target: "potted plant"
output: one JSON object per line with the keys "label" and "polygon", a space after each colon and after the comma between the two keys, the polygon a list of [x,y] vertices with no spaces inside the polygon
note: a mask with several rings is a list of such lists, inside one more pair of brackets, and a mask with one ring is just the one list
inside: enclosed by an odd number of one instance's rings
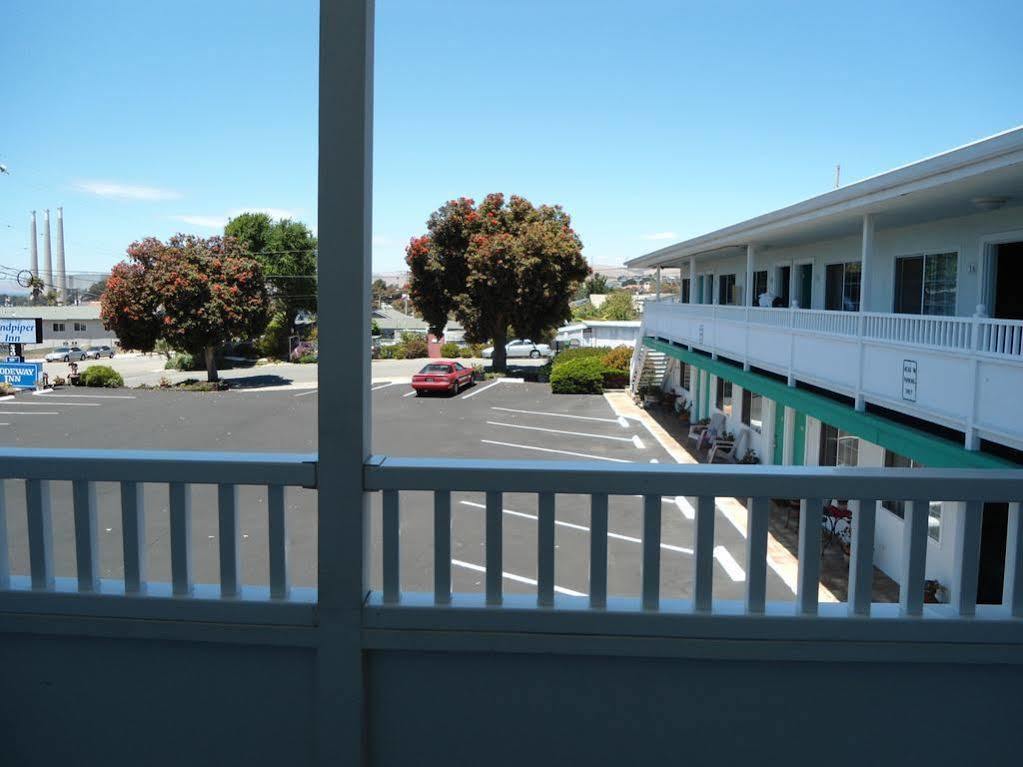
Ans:
{"label": "potted plant", "polygon": [[755,450],[749,448],[738,462],[741,464],[752,465],[756,465],[760,463],[759,457]]}

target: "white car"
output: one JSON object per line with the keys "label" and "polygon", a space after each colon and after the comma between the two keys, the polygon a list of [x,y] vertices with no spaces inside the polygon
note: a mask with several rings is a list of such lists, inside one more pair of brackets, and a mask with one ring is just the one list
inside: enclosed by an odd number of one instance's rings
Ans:
{"label": "white car", "polygon": [[[505,348],[507,358],[518,358],[527,357],[532,358],[551,357],[551,350],[548,344],[536,344],[528,339],[517,339],[507,344]],[[491,359],[494,351],[494,347],[488,347],[481,352],[484,359]]]}
{"label": "white car", "polygon": [[46,362],[57,362],[61,361],[68,362],[76,362],[82,360],[85,356],[84,351],[77,347],[58,347],[44,357]]}

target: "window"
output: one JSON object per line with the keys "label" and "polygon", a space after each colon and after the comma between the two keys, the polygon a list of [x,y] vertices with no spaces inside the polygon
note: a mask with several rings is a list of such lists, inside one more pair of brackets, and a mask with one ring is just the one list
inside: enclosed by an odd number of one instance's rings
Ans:
{"label": "window", "polygon": [[736,274],[729,274],[718,276],[718,291],[719,289],[718,303],[722,305],[733,305],[737,303],[736,278]]}
{"label": "window", "polygon": [[86,323],[74,322],[74,332],[86,332]]}
{"label": "window", "polygon": [[746,389],[743,389],[742,396],[742,423],[748,426],[757,433],[762,433],[763,423],[763,397]]}
{"label": "window", "polygon": [[767,292],[768,286],[768,271],[754,271],[753,280],[752,304],[757,305],[759,296]]}
{"label": "window", "polygon": [[680,303],[690,303],[691,287],[691,280],[687,278],[681,280],[680,299]]}
{"label": "window", "polygon": [[894,312],[899,313],[951,316],[955,314],[957,287],[957,253],[928,254],[897,258],[895,276],[895,299]]}
{"label": "window", "polygon": [[53,332],[64,332],[65,328],[64,323],[53,323]]}
{"label": "window", "polygon": [[685,363],[680,363],[680,381],[682,388],[688,391],[691,391],[692,366]]}
{"label": "window", "polygon": [[[941,501],[931,501],[929,505],[928,522],[928,536],[935,541],[940,541],[941,514]],[[885,450],[884,464],[886,468],[919,468],[923,465],[911,459],[891,451]],[[906,500],[886,500],[881,502],[883,507],[900,518],[904,519],[906,507]]]}
{"label": "window", "polygon": [[732,383],[720,377],[717,378],[716,401],[716,407],[727,416],[732,415]]}
{"label": "window", "polygon": [[861,265],[858,261],[849,263],[829,264],[826,268],[825,309],[829,310],[852,311],[858,311],[860,303]]}
{"label": "window", "polygon": [[838,466],[855,467],[858,463],[858,438],[833,426],[822,423],[821,428],[820,442],[819,465],[824,466]]}

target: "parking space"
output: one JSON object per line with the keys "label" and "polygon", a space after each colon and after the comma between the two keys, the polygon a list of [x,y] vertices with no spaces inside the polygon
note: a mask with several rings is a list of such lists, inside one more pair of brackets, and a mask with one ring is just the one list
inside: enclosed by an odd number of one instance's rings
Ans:
{"label": "parking space", "polygon": [[[378,380],[372,387],[374,453],[391,455],[568,461],[590,460],[602,463],[675,463],[667,451],[639,421],[617,415],[602,395],[555,396],[546,385],[507,380],[481,382],[455,396],[411,396],[407,381]],[[30,447],[177,449],[283,452],[314,452],[318,390],[205,393],[124,389],[97,392],[70,390],[0,399],[0,444]],[[589,496],[559,495],[556,499],[556,585],[562,594],[585,594],[588,590],[590,519]],[[510,593],[535,593],[537,532],[537,496],[509,493],[503,497],[505,589]],[[452,584],[459,592],[484,590],[485,498],[477,492],[452,494]],[[608,528],[609,594],[638,596],[641,576],[642,498],[612,497]],[[678,496],[662,498],[662,593],[665,598],[691,597],[693,576],[693,509],[681,486]],[[427,493],[401,494],[402,588],[429,591],[433,582],[433,501]],[[289,529],[289,568],[295,585],[314,585],[316,564],[315,493],[290,489],[286,495]],[[265,489],[243,489],[240,524],[244,582],[265,583],[267,578]],[[745,541],[741,533],[719,512],[715,522],[715,596],[741,599],[745,580]],[[217,557],[215,494],[211,488],[195,488],[193,495],[193,549],[196,580],[216,581]],[[147,527],[152,577],[169,578],[167,488],[146,487]],[[97,487],[103,576],[120,578],[120,517],[116,485]],[[75,575],[70,483],[53,483],[55,556],[58,577]],[[28,572],[22,483],[6,482],[12,571]],[[793,596],[789,587],[769,569],[768,598],[788,600]],[[373,498],[373,543],[379,547],[380,498]],[[373,558],[375,586],[380,583],[378,550]]]}

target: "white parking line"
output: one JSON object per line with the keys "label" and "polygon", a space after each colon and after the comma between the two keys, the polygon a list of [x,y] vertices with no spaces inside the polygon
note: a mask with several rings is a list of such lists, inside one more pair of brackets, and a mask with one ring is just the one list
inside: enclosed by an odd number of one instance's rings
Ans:
{"label": "white parking line", "polygon": [[318,388],[314,388],[307,391],[305,391],[292,395],[295,397],[300,397],[318,393]]}
{"label": "white parking line", "polygon": [[60,398],[112,399],[124,400],[129,399],[136,399],[135,395],[113,395],[91,394],[67,394],[54,392],[53,390],[32,391],[33,396],[38,396],[45,397],[49,399]]}
{"label": "white parking line", "polygon": [[18,416],[35,415],[59,415],[59,411],[23,411],[19,412],[15,411],[0,411],[0,415],[10,416],[14,415]]}
{"label": "white parking line", "polygon": [[69,407],[98,407],[102,405],[99,403],[79,403],[57,402],[50,403],[44,402],[15,401],[6,403],[9,406],[27,406],[50,407],[56,406]]}
{"label": "white parking line", "polygon": [[486,391],[502,383],[501,378],[488,385],[478,388],[471,392],[460,397],[462,400],[470,398]]}
{"label": "white parking line", "polygon": [[[536,586],[539,585],[537,581],[529,578],[504,571],[502,571],[502,577],[509,580]],[[456,566],[482,573],[486,573],[486,568],[482,566],[456,559],[452,559],[451,563]],[[585,593],[554,585],[554,591],[566,595],[584,597],[588,595]]]}
{"label": "white parking line", "polygon": [[[606,537],[638,544],[642,543],[642,539],[612,532],[608,532]],[[555,519],[555,525],[590,533],[589,527]],[[694,554],[693,549],[661,543],[660,548],[667,550],[690,555]],[[503,508],[503,513],[513,516],[530,519],[535,521],[539,518],[535,515]],[[462,500],[460,504],[482,509],[486,508],[484,504]]]}
{"label": "white parking line", "polygon": [[628,426],[628,421],[623,417],[611,418],[607,418],[588,416],[583,416],[571,414],[524,410],[492,406],[494,410],[524,414],[577,419],[609,423],[616,423],[623,428]]}
{"label": "white parking line", "polygon": [[713,553],[714,557],[726,572],[733,582],[738,582],[745,581],[745,572],[734,558],[723,545],[714,546]]}
{"label": "white parking line", "polygon": [[390,387],[399,383],[400,382],[389,382],[381,385],[375,386],[371,388],[371,391],[377,391],[381,389]]}
{"label": "white parking line", "polygon": [[414,389],[409,392],[401,396],[404,398],[415,395],[416,394],[416,390]]}
{"label": "white parking line", "polygon": [[520,429],[530,430],[574,436],[631,443],[642,449],[642,442],[636,445],[637,438],[633,437],[620,437],[560,430],[549,428],[532,426],[502,422],[491,421],[487,421],[487,425],[492,425]]}
{"label": "white parking line", "polygon": [[487,444],[551,453],[567,455],[594,460],[599,460],[624,463],[632,463],[625,459],[621,459],[575,452],[527,445],[488,440],[485,439],[480,442]]}

